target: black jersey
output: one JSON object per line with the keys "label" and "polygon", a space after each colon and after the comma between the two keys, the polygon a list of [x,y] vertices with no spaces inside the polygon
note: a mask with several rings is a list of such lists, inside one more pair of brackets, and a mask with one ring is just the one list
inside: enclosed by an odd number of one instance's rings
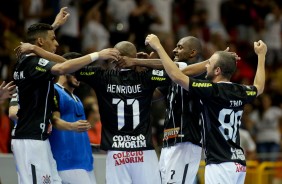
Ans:
{"label": "black jersey", "polygon": [[101,148],[104,150],[118,150],[122,151],[131,150],[146,150],[153,149],[151,137],[150,109],[152,96],[154,89],[158,86],[165,85],[170,81],[169,79],[163,70],[150,70],[143,72],[136,72],[132,70],[114,71],[116,70],[103,70],[88,66],[76,73],[77,78],[93,87],[96,92],[102,125],[102,129]]}
{"label": "black jersey", "polygon": [[203,126],[202,134],[203,136],[203,143],[206,155],[206,164],[216,164],[224,162],[236,162],[246,166],[245,159],[243,150],[240,146],[239,128],[241,123],[241,118],[244,105],[254,100],[257,95],[257,87],[241,85],[229,82],[222,82],[216,83],[190,78],[189,91],[194,94],[200,97],[201,101],[200,100],[202,111],[201,115]]}
{"label": "black jersey", "polygon": [[[190,142],[197,145],[201,146],[201,128],[199,123],[200,117],[200,113],[199,108],[196,107],[199,105],[199,98],[196,96],[192,96],[188,91],[184,89],[180,86],[174,83],[172,83],[168,90],[167,94],[166,107],[166,112],[164,124],[164,131],[163,146],[165,147],[174,145],[181,142]],[[204,79],[205,73],[204,73],[195,78]],[[162,93],[166,93],[165,90],[161,89]]]}
{"label": "black jersey", "polygon": [[18,117],[18,121],[16,126],[12,133],[12,139],[28,139],[43,140],[47,139],[51,128],[50,119],[52,114],[52,110],[54,93],[53,79],[54,77],[51,73],[51,69],[55,64],[55,63],[36,56],[27,56],[19,60],[16,65],[14,70],[13,77],[15,81],[17,88],[19,108],[17,115]]}

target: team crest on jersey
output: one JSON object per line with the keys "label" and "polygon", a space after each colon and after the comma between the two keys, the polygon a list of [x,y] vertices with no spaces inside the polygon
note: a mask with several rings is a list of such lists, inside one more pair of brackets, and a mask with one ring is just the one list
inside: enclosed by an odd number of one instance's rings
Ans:
{"label": "team crest on jersey", "polygon": [[160,76],[164,76],[164,71],[162,70],[153,70],[152,73],[154,75]]}
{"label": "team crest on jersey", "polygon": [[42,181],[43,179],[42,183],[45,184],[51,184],[51,176],[46,174],[46,176],[43,176]]}
{"label": "team crest on jersey", "polygon": [[43,58],[40,58],[38,64],[42,66],[46,66],[49,62],[49,61]]}

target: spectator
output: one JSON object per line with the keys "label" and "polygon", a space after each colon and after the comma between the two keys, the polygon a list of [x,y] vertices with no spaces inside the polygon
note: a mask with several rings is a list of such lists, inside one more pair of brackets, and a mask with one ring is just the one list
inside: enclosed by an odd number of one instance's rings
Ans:
{"label": "spectator", "polygon": [[257,110],[253,111],[250,115],[251,120],[254,121],[255,125],[255,130],[256,130],[255,134],[257,146],[257,151],[262,161],[263,160],[269,160],[274,161],[277,159],[278,153],[280,150],[281,137],[281,133],[279,129],[281,122],[282,115],[282,111],[281,108],[272,105],[272,101],[271,97],[267,94],[263,94],[259,99],[259,103],[257,107]]}
{"label": "spectator", "polygon": [[102,125],[100,119],[99,109],[98,104],[96,97],[92,96],[89,96],[84,99],[84,105],[87,118],[91,125],[91,128],[88,130],[88,134],[90,141],[91,144],[95,144],[96,146],[100,145],[101,141],[101,131]]}
{"label": "spectator", "polygon": [[[147,51],[145,50],[144,39],[146,35],[147,35],[151,25],[155,23],[161,24],[161,20],[159,16],[153,7],[148,0],[135,0],[136,6],[132,11],[130,14],[129,18],[130,34],[132,37],[132,39],[136,46],[138,51]],[[139,28],[141,27],[142,29]]]}
{"label": "spectator", "polygon": [[240,145],[243,149],[246,156],[246,159],[249,160],[255,160],[256,158],[256,145],[253,139],[248,131],[244,129],[240,128],[239,130],[240,138]]}
{"label": "spectator", "polygon": [[109,41],[110,35],[108,31],[101,22],[101,14],[99,10],[100,4],[101,3],[99,3],[88,10],[82,30],[82,49],[84,53],[89,53],[106,48],[110,45]]}
{"label": "spectator", "polygon": [[282,18],[281,9],[277,4],[273,3],[271,3],[271,12],[266,15],[265,20],[264,36],[263,37],[267,45],[268,45],[269,51],[267,55],[267,66],[273,68],[278,65],[282,63],[282,45],[281,41],[282,37],[281,38],[282,26]]}
{"label": "spectator", "polygon": [[11,153],[10,143],[11,139],[11,123],[8,116],[7,116],[5,112],[5,108],[2,104],[0,107],[0,133],[1,137],[0,142],[0,153]]}
{"label": "spectator", "polygon": [[107,12],[109,19],[110,40],[110,44],[113,45],[120,41],[125,41],[129,39],[129,29],[130,31],[129,22],[129,16],[132,11],[136,7],[135,0],[109,0],[108,3]]}

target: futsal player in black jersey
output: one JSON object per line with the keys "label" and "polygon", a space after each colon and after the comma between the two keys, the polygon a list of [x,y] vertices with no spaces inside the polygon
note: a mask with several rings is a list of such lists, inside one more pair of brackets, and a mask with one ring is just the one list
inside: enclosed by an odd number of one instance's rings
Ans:
{"label": "futsal player in black jersey", "polygon": [[[197,98],[193,96],[187,91],[172,81],[168,86],[157,88],[154,93],[154,100],[157,100],[166,96],[166,109],[164,125],[163,147],[161,153],[159,163],[163,184],[171,183],[180,184],[193,184],[200,164],[202,148],[201,147],[201,130],[199,122],[200,117],[200,113],[197,107]],[[181,69],[185,68],[188,65],[194,64],[202,61],[202,47],[199,39],[192,36],[188,36],[179,40],[176,47],[173,51],[174,55],[174,63]],[[160,59],[140,59],[126,58],[120,63],[124,66],[144,66],[152,68],[163,68]],[[205,72],[193,76],[198,79],[205,79]]]}
{"label": "futsal player in black jersey", "polygon": [[[150,110],[152,95],[157,86],[166,85],[170,81],[163,70],[156,70],[136,71],[141,68],[120,69],[120,71],[99,69],[89,65],[76,73],[78,80],[83,81],[92,86],[96,93],[98,101],[100,114],[102,125],[102,129],[101,148],[107,151],[106,170],[106,183],[109,184],[141,184],[161,183],[158,164],[158,159],[152,144],[152,137],[150,119]],[[123,56],[136,57],[136,48],[131,42],[120,42],[115,46]]]}
{"label": "futsal player in black jersey", "polygon": [[201,110],[201,119],[203,126],[202,132],[203,138],[203,145],[205,149],[206,158],[205,183],[210,184],[233,184],[239,184],[244,183],[246,172],[246,163],[243,150],[240,146],[239,129],[241,122],[240,120],[243,112],[243,106],[253,100],[263,92],[265,81],[265,56],[267,51],[267,47],[262,41],[254,42],[254,50],[258,57],[258,62],[256,75],[252,86],[241,85],[230,82],[230,79],[236,69],[236,60],[234,55],[224,51],[217,52],[206,62],[207,80],[198,80],[185,75],[185,69],[181,72],[171,60],[163,48],[157,36],[151,34],[146,37],[145,43],[150,45],[159,55],[166,71],[173,81],[200,98]]}
{"label": "futsal player in black jersey", "polygon": [[[22,55],[16,64],[13,76],[17,87],[19,108],[17,115],[18,119],[17,123],[12,132],[12,149],[16,163],[19,179],[19,183],[62,183],[57,172],[56,165],[51,152],[48,137],[51,131],[51,121],[54,92],[53,80],[55,75],[59,75],[68,73],[72,73],[86,65],[87,65],[98,59],[110,59],[117,60],[119,56],[119,52],[115,49],[107,49],[78,58],[69,60],[65,62],[64,58],[57,55],[53,54],[58,46],[53,28],[50,24],[37,23],[30,26],[27,32],[27,41],[35,45],[24,43],[17,49],[18,53],[24,52],[25,47],[31,47],[33,51],[37,52],[50,53],[50,58],[44,59],[33,54],[26,55]],[[51,60],[59,61],[64,63],[56,63]]]}

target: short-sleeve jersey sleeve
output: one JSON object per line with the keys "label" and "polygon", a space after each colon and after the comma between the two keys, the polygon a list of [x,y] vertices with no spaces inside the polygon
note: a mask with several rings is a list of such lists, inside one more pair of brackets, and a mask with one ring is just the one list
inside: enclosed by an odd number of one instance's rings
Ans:
{"label": "short-sleeve jersey sleeve", "polygon": [[88,84],[90,84],[95,80],[99,78],[99,74],[96,72],[101,71],[100,69],[94,66],[87,66],[75,72],[75,77],[76,75],[77,80],[82,81]]}
{"label": "short-sleeve jersey sleeve", "polygon": [[244,86],[245,88],[246,93],[247,97],[247,101],[246,99],[247,103],[248,103],[252,102],[257,96],[257,88],[254,86]]}
{"label": "short-sleeve jersey sleeve", "polygon": [[206,80],[201,80],[195,79],[190,77],[189,88],[189,92],[193,93],[191,94],[196,94],[198,96],[203,99],[203,98],[207,98],[211,97],[214,91],[214,83],[211,82]]}
{"label": "short-sleeve jersey sleeve", "polygon": [[49,61],[43,58],[32,59],[31,61],[28,61],[28,69],[31,77],[36,79],[43,80],[47,80],[54,77],[54,76],[51,72],[51,68],[57,63],[50,61]]}

